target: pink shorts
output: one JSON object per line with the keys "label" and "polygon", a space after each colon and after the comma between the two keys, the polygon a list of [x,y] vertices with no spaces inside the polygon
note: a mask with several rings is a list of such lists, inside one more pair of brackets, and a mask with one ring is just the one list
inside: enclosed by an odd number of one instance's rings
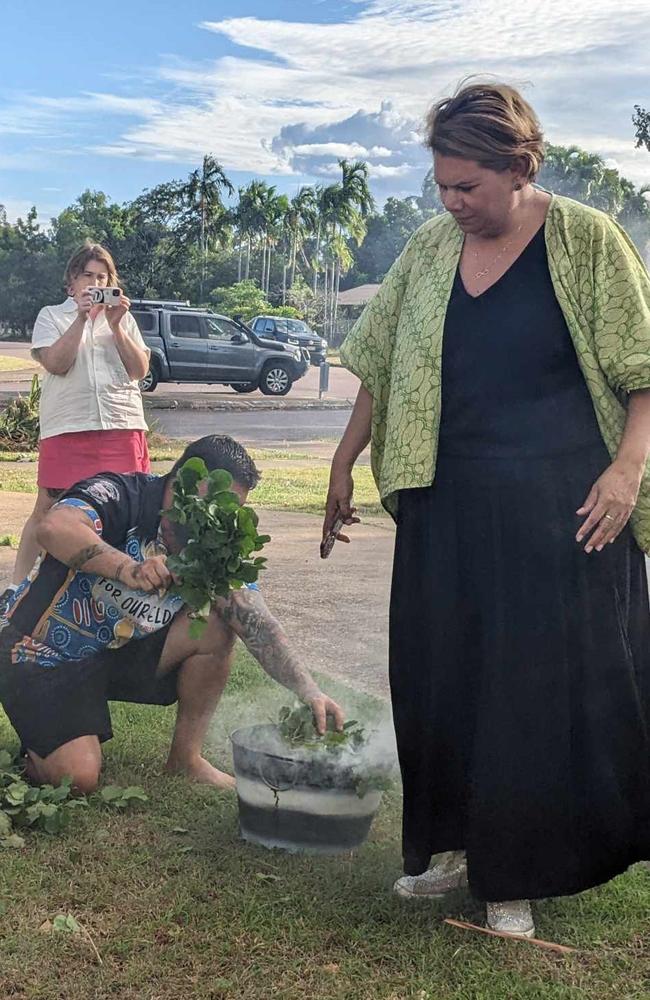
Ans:
{"label": "pink shorts", "polygon": [[150,472],[150,463],[145,430],[99,430],[68,433],[54,436],[42,440],[39,445],[38,486],[42,488],[64,490],[81,480],[105,471],[121,473]]}

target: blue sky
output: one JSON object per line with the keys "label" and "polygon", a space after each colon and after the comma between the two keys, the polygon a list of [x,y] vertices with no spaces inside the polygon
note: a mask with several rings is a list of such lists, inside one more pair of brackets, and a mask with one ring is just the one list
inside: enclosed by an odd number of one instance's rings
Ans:
{"label": "blue sky", "polygon": [[539,114],[549,140],[593,149],[637,183],[650,182],[650,154],[634,148],[631,116],[634,103],[650,106],[650,5],[647,0],[541,0],[379,0],[185,0],[174,4],[140,0],[118,0],[94,7],[79,0],[0,0],[0,199],[12,219],[35,203],[43,221],[62,209],[86,187],[101,189],[120,202],[159,182],[188,174],[208,151],[218,157],[236,186],[260,175],[291,194],[303,183],[326,182],[336,176],[339,156],[367,159],[377,199],[417,192],[429,163],[418,132],[426,107],[470,73],[490,73],[522,87]]}

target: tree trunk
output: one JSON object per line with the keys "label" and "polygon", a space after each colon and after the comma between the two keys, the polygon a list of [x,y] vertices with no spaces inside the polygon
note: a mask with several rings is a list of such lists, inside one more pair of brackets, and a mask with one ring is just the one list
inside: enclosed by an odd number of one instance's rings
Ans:
{"label": "tree trunk", "polygon": [[319,261],[321,234],[321,224],[319,220],[317,230],[316,247],[315,252],[313,286],[313,294],[316,295],[318,283]]}
{"label": "tree trunk", "polygon": [[262,253],[261,276],[260,286],[263,292],[265,288],[266,264],[266,253],[267,249],[266,238],[266,234],[264,234],[262,240]]}
{"label": "tree trunk", "polygon": [[338,308],[338,304],[340,285],[340,261],[337,259],[336,276],[336,282],[334,294],[334,304],[332,330],[330,334],[334,335],[338,333],[337,326]]}
{"label": "tree trunk", "polygon": [[248,234],[247,239],[247,250],[245,272],[245,280],[249,280],[250,269],[251,249],[251,236],[252,235]]}
{"label": "tree trunk", "polygon": [[325,260],[324,265],[323,287],[324,299],[324,328],[326,336],[326,339],[329,339],[328,335],[329,331],[329,266],[327,260]]}
{"label": "tree trunk", "polygon": [[205,201],[203,197],[200,204],[201,212],[201,233],[200,237],[202,262],[201,267],[200,292],[200,302],[203,303],[203,295],[206,271],[207,248],[205,238]]}
{"label": "tree trunk", "polygon": [[292,288],[295,280],[296,263],[298,239],[297,230],[297,226],[295,226],[293,234],[293,238],[291,246],[289,259],[290,265],[290,275],[289,288]]}
{"label": "tree trunk", "polygon": [[242,278],[242,266],[243,248],[243,244],[240,236],[239,242],[238,263],[238,282],[241,282]]}

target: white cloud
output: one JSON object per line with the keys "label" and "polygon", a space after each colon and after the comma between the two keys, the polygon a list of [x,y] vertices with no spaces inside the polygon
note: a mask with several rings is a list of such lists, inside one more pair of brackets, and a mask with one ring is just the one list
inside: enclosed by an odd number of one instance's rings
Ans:
{"label": "white cloud", "polygon": [[646,0],[530,0],[525,4],[506,4],[501,0],[353,0],[352,16],[337,23],[305,23],[246,17],[203,22],[201,27],[239,47],[241,53],[198,64],[167,63],[159,69],[159,85],[172,91],[168,100],[93,93],[61,98],[33,98],[25,101],[0,111],[0,131],[41,134],[49,129],[60,136],[70,122],[97,112],[135,119],[101,141],[93,134],[91,150],[105,156],[195,163],[206,151],[215,155],[227,170],[290,176],[334,176],[339,156],[367,159],[376,184],[387,193],[415,192],[429,163],[417,136],[426,107],[467,75],[489,73],[521,86],[540,114],[551,142],[576,143],[617,161],[637,184],[649,176],[647,152],[633,150],[632,106],[647,99],[647,54],[650,49],[650,11]]}
{"label": "white cloud", "polygon": [[295,172],[308,176],[330,176],[340,173],[338,158],[363,159],[368,163],[370,176],[377,182],[376,187],[379,195],[394,190],[394,178],[410,179],[413,191],[419,189],[424,174],[430,165],[430,155],[425,151],[417,134],[418,121],[398,114],[389,101],[385,101],[378,112],[358,111],[342,120],[320,125],[311,126],[304,123],[286,126],[272,142],[271,149],[291,165]]}
{"label": "white cloud", "polygon": [[416,169],[410,164],[403,164],[395,166],[390,166],[382,164],[371,164],[369,168],[370,177],[380,179],[392,179],[400,177],[404,178],[410,175]]}

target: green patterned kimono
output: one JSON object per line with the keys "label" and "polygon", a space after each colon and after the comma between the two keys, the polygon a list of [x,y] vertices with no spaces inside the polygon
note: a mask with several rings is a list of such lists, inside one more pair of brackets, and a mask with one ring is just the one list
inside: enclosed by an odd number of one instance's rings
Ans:
{"label": "green patterned kimono", "polygon": [[[375,295],[341,347],[342,364],[358,376],[373,397],[372,442],[372,468],[384,506],[395,515],[398,489],[428,486],[434,479],[441,408],[441,370],[442,340],[446,311],[462,248],[463,233],[448,213],[432,218],[414,234]],[[590,392],[602,436],[612,458],[616,453],[626,420],[626,393],[650,386],[650,276],[628,236],[609,216],[565,197],[553,196],[544,228],[548,260],[555,293],[570,332],[582,372]],[[636,541],[643,550],[650,553],[650,462],[646,469],[631,522]]]}

